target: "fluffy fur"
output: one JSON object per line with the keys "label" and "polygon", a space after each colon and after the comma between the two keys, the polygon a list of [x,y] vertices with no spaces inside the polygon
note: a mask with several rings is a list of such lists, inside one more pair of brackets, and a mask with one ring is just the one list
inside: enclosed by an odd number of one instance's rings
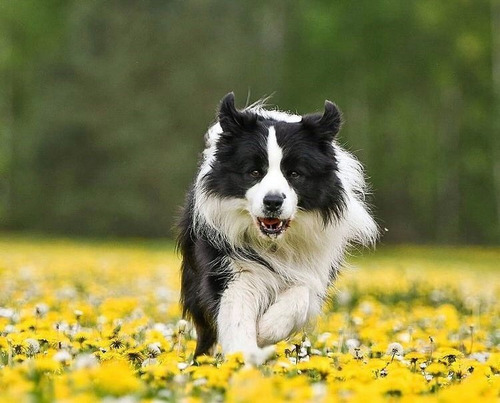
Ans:
{"label": "fluffy fur", "polygon": [[301,116],[264,109],[260,104],[238,111],[234,105],[234,96],[231,92],[222,100],[217,122],[206,133],[206,146],[195,182],[188,195],[180,225],[179,248],[183,256],[182,269],[181,300],[184,314],[194,321],[198,337],[195,355],[210,353],[218,341],[224,353],[242,351],[249,362],[260,363],[266,359],[272,345],[299,330],[311,319],[319,314],[329,286],[336,277],[347,247],[352,243],[367,245],[374,243],[377,237],[377,227],[365,203],[366,186],[361,164],[349,153],[340,147],[335,140],[341,125],[341,114],[333,103],[326,101],[324,113]]}

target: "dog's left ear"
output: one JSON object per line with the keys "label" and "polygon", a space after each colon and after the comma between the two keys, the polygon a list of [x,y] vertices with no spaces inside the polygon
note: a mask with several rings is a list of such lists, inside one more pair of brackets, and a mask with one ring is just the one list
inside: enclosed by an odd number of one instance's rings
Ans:
{"label": "dog's left ear", "polygon": [[249,111],[241,111],[236,109],[234,101],[234,93],[230,92],[222,99],[218,116],[219,121],[222,128],[225,133],[229,133],[236,134],[240,132],[250,131],[255,127],[257,120],[257,115]]}
{"label": "dog's left ear", "polygon": [[326,100],[324,113],[311,114],[303,116],[302,123],[304,127],[325,139],[330,141],[333,140],[340,130],[342,123],[342,114],[336,105],[330,101]]}

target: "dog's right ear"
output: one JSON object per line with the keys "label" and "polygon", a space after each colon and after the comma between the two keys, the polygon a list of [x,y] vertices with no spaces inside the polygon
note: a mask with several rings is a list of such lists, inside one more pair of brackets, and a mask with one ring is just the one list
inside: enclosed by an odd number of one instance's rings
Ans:
{"label": "dog's right ear", "polygon": [[223,132],[236,134],[240,132],[244,132],[253,129],[256,125],[257,119],[257,115],[249,111],[240,111],[235,108],[234,99],[234,93],[230,92],[222,99],[218,116],[219,122],[223,130]]}

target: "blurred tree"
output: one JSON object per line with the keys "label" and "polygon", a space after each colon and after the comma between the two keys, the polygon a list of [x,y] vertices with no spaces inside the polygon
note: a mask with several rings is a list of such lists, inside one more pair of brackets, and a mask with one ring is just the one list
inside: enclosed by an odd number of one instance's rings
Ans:
{"label": "blurred tree", "polygon": [[500,239],[499,90],[498,0],[451,3],[434,2],[430,0],[402,2],[367,1],[351,2],[312,1],[242,2],[159,1],[95,2],[26,0],[22,2],[0,1],[0,76],[3,82],[0,97],[0,217],[5,228],[20,228],[88,235],[170,236],[176,212],[196,168],[196,159],[203,146],[203,133],[213,119],[219,98],[234,89],[240,106],[274,92],[273,103],[300,113],[321,110],[324,98],[335,100],[344,112],[346,123],[341,138],[365,163],[375,191],[374,204],[382,226],[389,228],[386,241],[451,242],[496,242]]}

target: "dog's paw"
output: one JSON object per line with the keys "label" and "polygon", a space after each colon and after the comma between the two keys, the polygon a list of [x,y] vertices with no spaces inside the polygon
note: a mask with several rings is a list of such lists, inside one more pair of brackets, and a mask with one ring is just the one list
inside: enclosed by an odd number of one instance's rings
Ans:
{"label": "dog's paw", "polygon": [[270,344],[274,344],[288,337],[306,324],[309,305],[309,290],[305,287],[294,287],[281,294],[277,302],[270,306],[268,310],[264,313],[258,322],[257,327],[257,339],[259,348]]}
{"label": "dog's paw", "polygon": [[287,317],[272,315],[272,311],[271,314],[268,313],[263,316],[258,323],[258,327],[257,342],[259,347],[262,347],[274,344],[288,337],[294,329],[294,322]]}
{"label": "dog's paw", "polygon": [[275,352],[275,346],[273,345],[262,348],[258,348],[246,351],[244,353],[245,363],[253,365],[261,365],[273,356]]}

